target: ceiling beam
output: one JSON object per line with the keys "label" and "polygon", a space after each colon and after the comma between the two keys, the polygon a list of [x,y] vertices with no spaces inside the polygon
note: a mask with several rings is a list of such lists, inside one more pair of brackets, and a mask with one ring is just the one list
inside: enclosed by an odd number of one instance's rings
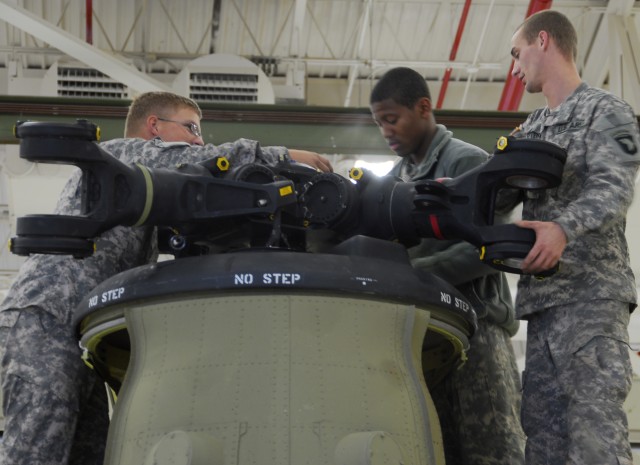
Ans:
{"label": "ceiling beam", "polygon": [[471,82],[474,80],[478,70],[477,64],[480,52],[483,47],[485,36],[493,10],[495,0],[491,0],[491,2],[487,9],[487,12],[480,37],[477,41],[476,50],[472,65],[467,70],[467,78],[463,95],[461,100],[460,109],[464,109]]}
{"label": "ceiling beam", "polygon": [[[458,25],[457,31],[451,49],[449,59],[451,61],[455,61],[457,53],[465,27],[472,0],[465,0],[465,2]],[[442,81],[440,90],[436,105],[436,109],[441,109],[446,94],[452,71],[452,67],[447,67]]]}
{"label": "ceiling beam", "polygon": [[616,15],[608,15],[608,25],[610,41],[609,64],[610,62],[609,91],[628,102],[637,113],[640,108],[640,47],[637,28],[632,17],[614,14]]}
{"label": "ceiling beam", "polygon": [[35,15],[23,8],[14,4],[8,0],[0,0],[0,18],[6,22],[43,41],[85,64],[101,72],[115,80],[125,85],[131,90],[138,93],[150,91],[171,91],[170,87],[141,72],[134,67],[127,64],[107,53],[80,40],[76,37]]}
{"label": "ceiling beam", "polygon": [[606,19],[612,15],[627,17],[631,15],[634,4],[634,0],[610,0],[604,13],[604,20],[600,22],[600,25],[592,42],[593,44],[586,61],[582,73],[583,79],[595,87],[602,87],[609,73],[610,66],[609,59],[612,43],[610,42],[611,38],[609,31],[610,22]]}
{"label": "ceiling beam", "polygon": [[92,0],[86,0],[85,12],[86,38],[86,42],[91,45],[93,44],[93,5]]}
{"label": "ceiling beam", "polygon": [[606,13],[611,15],[626,16],[630,15],[635,2],[635,0],[609,0],[607,6]]}
{"label": "ceiling beam", "polygon": [[[364,45],[366,34],[369,28],[369,23],[370,17],[373,13],[373,0],[367,0],[367,1],[363,8],[359,33],[359,37],[354,50],[354,56],[361,57],[362,52]],[[349,69],[347,90],[344,103],[345,107],[349,106],[355,82],[358,77],[358,64],[354,64]]]}
{"label": "ceiling beam", "polygon": [[304,34],[303,35],[307,6],[307,0],[295,0],[295,5],[290,49],[294,57],[299,57],[304,55],[304,48],[303,44]]}
{"label": "ceiling beam", "polygon": [[307,9],[307,0],[295,0],[295,4],[290,43],[290,53],[293,57],[293,62],[287,67],[286,84],[295,90],[297,97],[301,99],[305,98],[306,67],[304,61],[300,59],[304,54],[304,26]]}
{"label": "ceiling beam", "polygon": [[608,31],[608,21],[605,20],[601,21],[592,43],[591,47],[586,58],[581,74],[583,79],[591,85],[597,87],[602,87],[609,73],[609,59],[608,55],[610,50]]}

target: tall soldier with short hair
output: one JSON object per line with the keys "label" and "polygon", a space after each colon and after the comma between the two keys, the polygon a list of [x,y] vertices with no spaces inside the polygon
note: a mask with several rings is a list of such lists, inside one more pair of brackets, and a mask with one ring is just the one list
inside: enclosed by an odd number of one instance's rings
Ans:
{"label": "tall soldier with short hair", "polygon": [[632,461],[623,403],[630,389],[631,371],[627,342],[630,311],[636,303],[635,281],[630,265],[625,233],[626,214],[633,198],[635,177],[640,161],[640,137],[636,116],[628,104],[608,92],[591,87],[581,80],[576,66],[577,34],[569,19],[559,12],[548,10],[530,16],[512,36],[513,75],[521,80],[528,92],[543,92],[547,105],[531,114],[514,135],[523,138],[540,139],[558,144],[568,151],[561,186],[525,197],[521,226],[535,230],[536,242],[523,263],[524,272],[536,273],[560,263],[559,272],[543,280],[524,275],[519,282],[516,305],[517,317],[528,320],[527,347],[523,397],[522,422],[527,437],[526,463],[530,465],[630,465]]}

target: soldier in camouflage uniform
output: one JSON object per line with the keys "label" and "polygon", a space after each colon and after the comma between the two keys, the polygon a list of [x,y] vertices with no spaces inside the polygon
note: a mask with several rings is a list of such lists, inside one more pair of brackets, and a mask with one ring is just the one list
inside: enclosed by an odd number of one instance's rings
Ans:
{"label": "soldier in camouflage uniform", "polygon": [[[0,342],[3,346],[2,367],[3,408],[6,421],[5,431],[0,449],[0,465],[102,464],[108,423],[108,413],[105,386],[82,361],[75,330],[71,324],[74,308],[91,289],[104,280],[125,270],[154,261],[158,256],[152,227],[119,227],[105,232],[96,241],[97,251],[89,258],[76,260],[68,256],[32,255],[26,260],[0,308]],[[195,163],[211,157],[227,156],[231,166],[255,162],[270,164],[291,157],[322,170],[332,169],[327,160],[312,152],[288,150],[283,147],[260,147],[257,142],[245,139],[217,146],[204,144],[200,132],[200,110],[194,101],[168,93],[146,93],[135,100],[130,109],[126,125],[126,135],[132,138],[111,140],[100,145],[125,163],[140,163],[153,168],[172,167],[179,163]],[[79,170],[66,184],[56,208],[55,214],[80,215]]]}
{"label": "soldier in camouflage uniform", "polygon": [[[524,437],[518,416],[520,407],[520,380],[510,337],[517,332],[518,323],[515,317],[511,296],[504,274],[483,264],[475,247],[465,242],[433,239],[423,239],[420,244],[409,251],[414,268],[427,272],[434,273],[452,284],[469,299],[478,315],[478,330],[471,339],[467,362],[442,380],[426,379],[440,419],[447,465],[516,465],[524,463]],[[409,181],[457,176],[487,161],[487,153],[481,149],[452,137],[452,133],[443,126],[436,123],[432,110],[429,90],[424,79],[416,71],[406,68],[397,68],[387,72],[374,87],[370,99],[373,117],[391,148],[401,157],[390,173]]]}
{"label": "soldier in camouflage uniform", "polygon": [[523,396],[522,423],[527,436],[526,459],[527,465],[630,465],[632,461],[623,403],[630,389],[631,369],[627,345],[629,316],[636,303],[635,281],[630,265],[625,233],[626,214],[633,197],[635,175],[640,161],[637,119],[629,105],[607,92],[589,86],[581,81],[575,63],[577,52],[577,35],[570,21],[560,13],[548,10],[533,15],[518,28],[512,39],[513,75],[521,80],[529,92],[543,92],[548,106],[532,113],[514,135],[518,137],[549,141],[565,148],[568,153],[561,186],[539,193],[530,193],[524,198],[523,221],[516,224],[536,231],[536,242],[523,263],[525,273],[537,273],[560,263],[559,271],[551,277],[541,280],[524,275],[519,282],[516,304],[517,317],[528,320],[527,346]]}

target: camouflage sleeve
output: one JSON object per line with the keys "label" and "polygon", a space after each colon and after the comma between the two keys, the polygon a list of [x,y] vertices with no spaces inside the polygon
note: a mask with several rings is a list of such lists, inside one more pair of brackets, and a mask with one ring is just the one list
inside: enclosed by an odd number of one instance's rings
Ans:
{"label": "camouflage sleeve", "polygon": [[635,178],[640,160],[640,136],[636,118],[629,106],[617,98],[597,104],[596,111],[591,126],[585,136],[585,159],[587,175],[581,194],[569,204],[560,217],[554,219],[563,229],[569,241],[588,232],[601,229],[610,222],[625,216],[633,199]]}
{"label": "camouflage sleeve", "polygon": [[67,181],[61,193],[54,211],[55,214],[60,215],[72,215],[76,216],[81,214],[81,198],[79,190],[81,185],[80,181],[82,172],[79,169],[73,173]]}
{"label": "camouflage sleeve", "polygon": [[287,148],[279,146],[272,146],[262,147],[258,146],[258,149],[256,155],[256,162],[263,163],[267,165],[274,165],[279,162],[286,161],[291,161],[291,159]]}
{"label": "camouflage sleeve", "polygon": [[181,163],[194,163],[211,158],[222,156],[228,157],[231,167],[251,163],[260,163],[272,165],[280,161],[289,160],[288,150],[284,147],[261,147],[257,141],[246,139],[239,139],[235,141],[218,145],[208,144],[201,146],[191,145],[181,142],[164,142],[159,139],[147,141],[140,139],[119,139],[103,143],[102,147],[125,163],[139,163],[152,168],[166,168],[173,167]]}
{"label": "camouflage sleeve", "polygon": [[268,165],[273,165],[281,161],[290,160],[288,150],[284,147],[261,147],[257,141],[246,139],[238,139],[236,141],[215,146],[211,144],[207,144],[202,148],[206,154],[205,158],[210,158],[220,156],[224,156],[229,159],[231,167],[252,163],[260,163]]}

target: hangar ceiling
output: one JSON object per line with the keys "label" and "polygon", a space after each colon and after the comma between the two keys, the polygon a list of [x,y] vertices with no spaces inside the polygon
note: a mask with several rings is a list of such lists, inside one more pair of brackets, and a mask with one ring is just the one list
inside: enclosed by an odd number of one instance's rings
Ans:
{"label": "hangar ceiling", "polygon": [[[631,0],[245,0],[108,0],[0,0],[0,65],[17,74],[19,69],[47,69],[59,59],[70,56],[124,82],[136,92],[166,85],[150,75],[178,73],[191,60],[211,53],[239,55],[255,62],[272,78],[281,77],[291,86],[307,86],[310,78],[340,79],[344,84],[342,105],[352,105],[354,86],[359,80],[373,80],[391,66],[409,66],[419,70],[437,89],[441,107],[469,108],[465,98],[483,83],[504,83],[510,67],[509,42],[512,33],[530,11],[551,7],[567,14],[577,28],[580,40],[579,66],[586,80],[596,86],[608,85],[640,108],[639,92],[637,15],[640,4]],[[455,100],[447,98],[448,82],[464,83],[463,96]],[[503,109],[518,110],[517,103]]]}

